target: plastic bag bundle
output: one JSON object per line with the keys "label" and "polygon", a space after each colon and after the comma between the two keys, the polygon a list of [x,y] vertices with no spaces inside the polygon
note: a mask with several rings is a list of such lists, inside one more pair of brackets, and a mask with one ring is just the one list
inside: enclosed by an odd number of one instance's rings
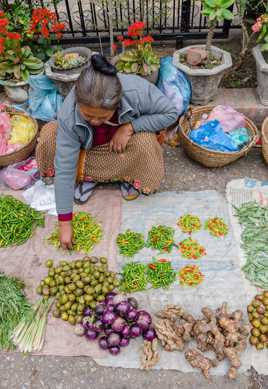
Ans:
{"label": "plastic bag bundle", "polygon": [[214,108],[208,116],[207,121],[216,120],[220,122],[222,129],[226,132],[231,132],[234,130],[245,127],[246,123],[244,115],[236,110],[230,106],[227,106],[219,105]]}
{"label": "plastic bag bundle", "polygon": [[40,176],[37,165],[36,160],[31,157],[26,160],[16,164],[10,165],[2,170],[0,174],[0,178],[4,183],[6,185],[10,188],[14,190],[18,190],[27,188],[33,184],[38,180]]}
{"label": "plastic bag bundle", "polygon": [[187,111],[191,98],[191,85],[187,78],[185,74],[174,66],[172,62],[172,56],[161,58],[160,63],[160,68],[159,77],[157,85],[160,90],[175,104],[177,110],[180,115]]}
{"label": "plastic bag bundle", "polygon": [[219,121],[217,120],[213,120],[202,124],[200,127],[190,132],[190,139],[194,142],[208,149],[225,152],[235,152],[239,150],[239,148],[229,135],[224,132]]}
{"label": "plastic bag bundle", "polygon": [[54,82],[44,75],[38,75],[36,76],[31,76],[29,80],[30,89],[29,92],[29,107],[28,112],[35,118],[47,122],[56,119],[58,112],[62,104],[63,100],[62,96],[58,92]]}

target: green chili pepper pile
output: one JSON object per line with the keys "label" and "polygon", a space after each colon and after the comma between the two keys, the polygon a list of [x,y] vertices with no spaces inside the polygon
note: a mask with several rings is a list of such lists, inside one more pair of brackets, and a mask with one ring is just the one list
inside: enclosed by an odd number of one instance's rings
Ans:
{"label": "green chili pepper pile", "polygon": [[164,259],[160,259],[159,261],[153,261],[155,262],[149,264],[148,266],[147,273],[147,279],[153,288],[166,288],[168,287],[175,281],[176,277],[176,273],[174,269],[172,267],[171,262],[168,261]]}
{"label": "green chili pepper pile", "polygon": [[189,286],[193,287],[197,286],[204,280],[204,276],[197,265],[187,265],[189,266],[184,266],[179,272],[179,280],[181,285],[184,286]]}
{"label": "green chili pepper pile", "polygon": [[250,202],[244,204],[238,208],[235,207],[235,213],[243,229],[241,237],[242,243],[242,248],[244,249],[246,258],[246,263],[243,268],[246,278],[255,285],[268,290],[268,208],[259,206],[256,202]]}
{"label": "green chili pepper pile", "polygon": [[122,271],[122,279],[120,288],[123,292],[127,292],[127,293],[145,290],[146,286],[147,286],[146,269],[146,265],[141,263],[129,263],[125,265],[124,264]]}
{"label": "green chili pepper pile", "polygon": [[162,252],[171,252],[172,249],[174,244],[174,229],[171,227],[166,226],[162,225],[157,225],[159,226],[153,226],[149,232],[148,237],[147,246],[158,250]]}
{"label": "green chili pepper pile", "polygon": [[179,243],[179,250],[183,258],[194,259],[198,259],[205,255],[206,255],[206,251],[204,247],[201,245],[195,240],[191,238],[188,238]]}
{"label": "green chili pepper pile", "polygon": [[34,230],[37,226],[44,227],[44,215],[41,213],[31,208],[26,204],[9,195],[2,195],[0,198],[0,247],[5,247],[15,245],[20,245],[24,243],[31,237]]}
{"label": "green chili pepper pile", "polygon": [[189,214],[187,214],[183,216],[178,220],[177,225],[181,228],[182,232],[191,234],[192,233],[199,231],[201,228],[201,222],[199,218],[199,217]]}
{"label": "green chili pepper pile", "polygon": [[[73,228],[74,243],[73,248],[74,251],[78,251],[86,253],[90,252],[94,245],[100,242],[102,236],[102,228],[89,213],[85,212],[80,212],[75,214],[72,222]],[[48,239],[49,243],[55,247],[60,248],[59,231],[57,227],[52,233]]]}
{"label": "green chili pepper pile", "polygon": [[214,217],[207,220],[205,224],[205,229],[208,230],[211,235],[217,237],[223,237],[227,235],[228,231],[228,227],[224,221],[224,220],[218,217]]}
{"label": "green chili pepper pile", "polygon": [[117,238],[117,244],[121,255],[125,256],[126,257],[132,257],[139,251],[143,248],[145,247],[145,243],[143,235],[140,233],[134,232],[128,229],[123,233],[119,234]]}

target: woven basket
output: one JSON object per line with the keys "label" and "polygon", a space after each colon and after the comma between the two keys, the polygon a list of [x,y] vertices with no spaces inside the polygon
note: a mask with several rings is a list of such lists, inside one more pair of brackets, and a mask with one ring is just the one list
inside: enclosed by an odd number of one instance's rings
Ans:
{"label": "woven basket", "polygon": [[242,149],[238,152],[227,152],[213,151],[200,146],[189,139],[188,135],[191,129],[195,128],[195,126],[199,120],[201,120],[203,114],[209,114],[214,107],[210,106],[211,107],[202,107],[191,110],[186,114],[182,116],[179,122],[180,130],[180,139],[182,146],[189,157],[203,165],[207,167],[213,167],[213,168],[225,166],[246,155],[256,142],[258,132],[256,127],[250,119],[246,118],[246,128],[250,131],[251,141]]}
{"label": "woven basket", "polygon": [[14,110],[8,110],[7,108],[7,110],[11,116],[17,114],[15,115],[25,116],[29,117],[32,121],[34,125],[35,129],[35,134],[34,138],[30,141],[30,143],[26,145],[22,148],[12,153],[5,155],[0,156],[0,166],[4,167],[12,164],[20,162],[28,158],[32,153],[35,148],[37,142],[38,130],[38,126],[37,121],[28,115]]}
{"label": "woven basket", "polygon": [[267,164],[268,164],[268,116],[264,121],[262,127],[262,150],[263,156]]}

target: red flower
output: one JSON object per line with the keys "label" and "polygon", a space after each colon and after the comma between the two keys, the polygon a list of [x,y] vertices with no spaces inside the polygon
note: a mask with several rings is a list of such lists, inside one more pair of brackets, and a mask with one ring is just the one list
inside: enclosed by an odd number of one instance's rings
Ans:
{"label": "red flower", "polygon": [[41,33],[43,37],[48,38],[49,36],[49,31],[46,25],[44,24],[42,24],[41,27]]}
{"label": "red flower", "polygon": [[64,30],[65,26],[65,24],[63,23],[58,23],[54,24],[51,28],[51,32],[60,32]]}
{"label": "red flower", "polygon": [[4,51],[4,43],[5,39],[0,37],[0,53],[1,55]]}
{"label": "red flower", "polygon": [[2,19],[0,19],[0,33],[4,33],[6,32],[6,28],[9,22],[8,19],[4,18]]}
{"label": "red flower", "polygon": [[123,41],[124,39],[123,35],[119,35],[115,38],[119,41]]}
{"label": "red flower", "polygon": [[152,43],[154,40],[152,36],[148,35],[148,36],[143,37],[141,41],[141,43]]}
{"label": "red flower", "polygon": [[6,16],[5,15],[4,11],[0,10],[0,17]]}
{"label": "red flower", "polygon": [[11,39],[17,40],[21,39],[21,35],[19,33],[13,32],[8,32],[7,31],[6,36]]}
{"label": "red flower", "polygon": [[134,23],[128,27],[128,35],[131,37],[141,36],[143,33],[143,31],[145,26],[144,22],[136,22]]}
{"label": "red flower", "polygon": [[128,39],[125,40],[124,39],[122,43],[124,47],[127,47],[133,45],[133,41],[135,44],[135,41]]}

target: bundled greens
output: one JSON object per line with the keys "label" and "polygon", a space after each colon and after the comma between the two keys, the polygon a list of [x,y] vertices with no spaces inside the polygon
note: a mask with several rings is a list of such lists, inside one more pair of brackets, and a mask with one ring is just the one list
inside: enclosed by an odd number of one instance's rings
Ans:
{"label": "bundled greens", "polygon": [[240,208],[235,207],[235,213],[243,230],[241,237],[242,243],[242,247],[245,252],[246,259],[246,263],[243,268],[246,278],[256,286],[266,289],[268,288],[268,208],[259,206],[255,201],[243,204]]}
{"label": "bundled greens", "polygon": [[10,277],[0,272],[0,349],[8,350],[15,348],[10,338],[13,330],[17,325],[23,316],[31,312],[31,305],[27,300],[23,292],[24,284],[20,281],[12,277]]}
{"label": "bundled greens", "polygon": [[15,198],[9,195],[0,195],[0,247],[5,247],[15,245],[20,245],[24,243],[31,237],[34,230],[37,226],[44,227],[44,215],[41,213],[31,208],[26,204]]}
{"label": "bundled greens", "polygon": [[33,307],[33,311],[23,316],[15,329],[13,334],[12,339],[14,343],[18,348],[20,352],[26,353],[27,352],[40,351],[44,344],[46,326],[48,313],[54,300],[52,298],[48,299],[44,298],[38,301]]}

